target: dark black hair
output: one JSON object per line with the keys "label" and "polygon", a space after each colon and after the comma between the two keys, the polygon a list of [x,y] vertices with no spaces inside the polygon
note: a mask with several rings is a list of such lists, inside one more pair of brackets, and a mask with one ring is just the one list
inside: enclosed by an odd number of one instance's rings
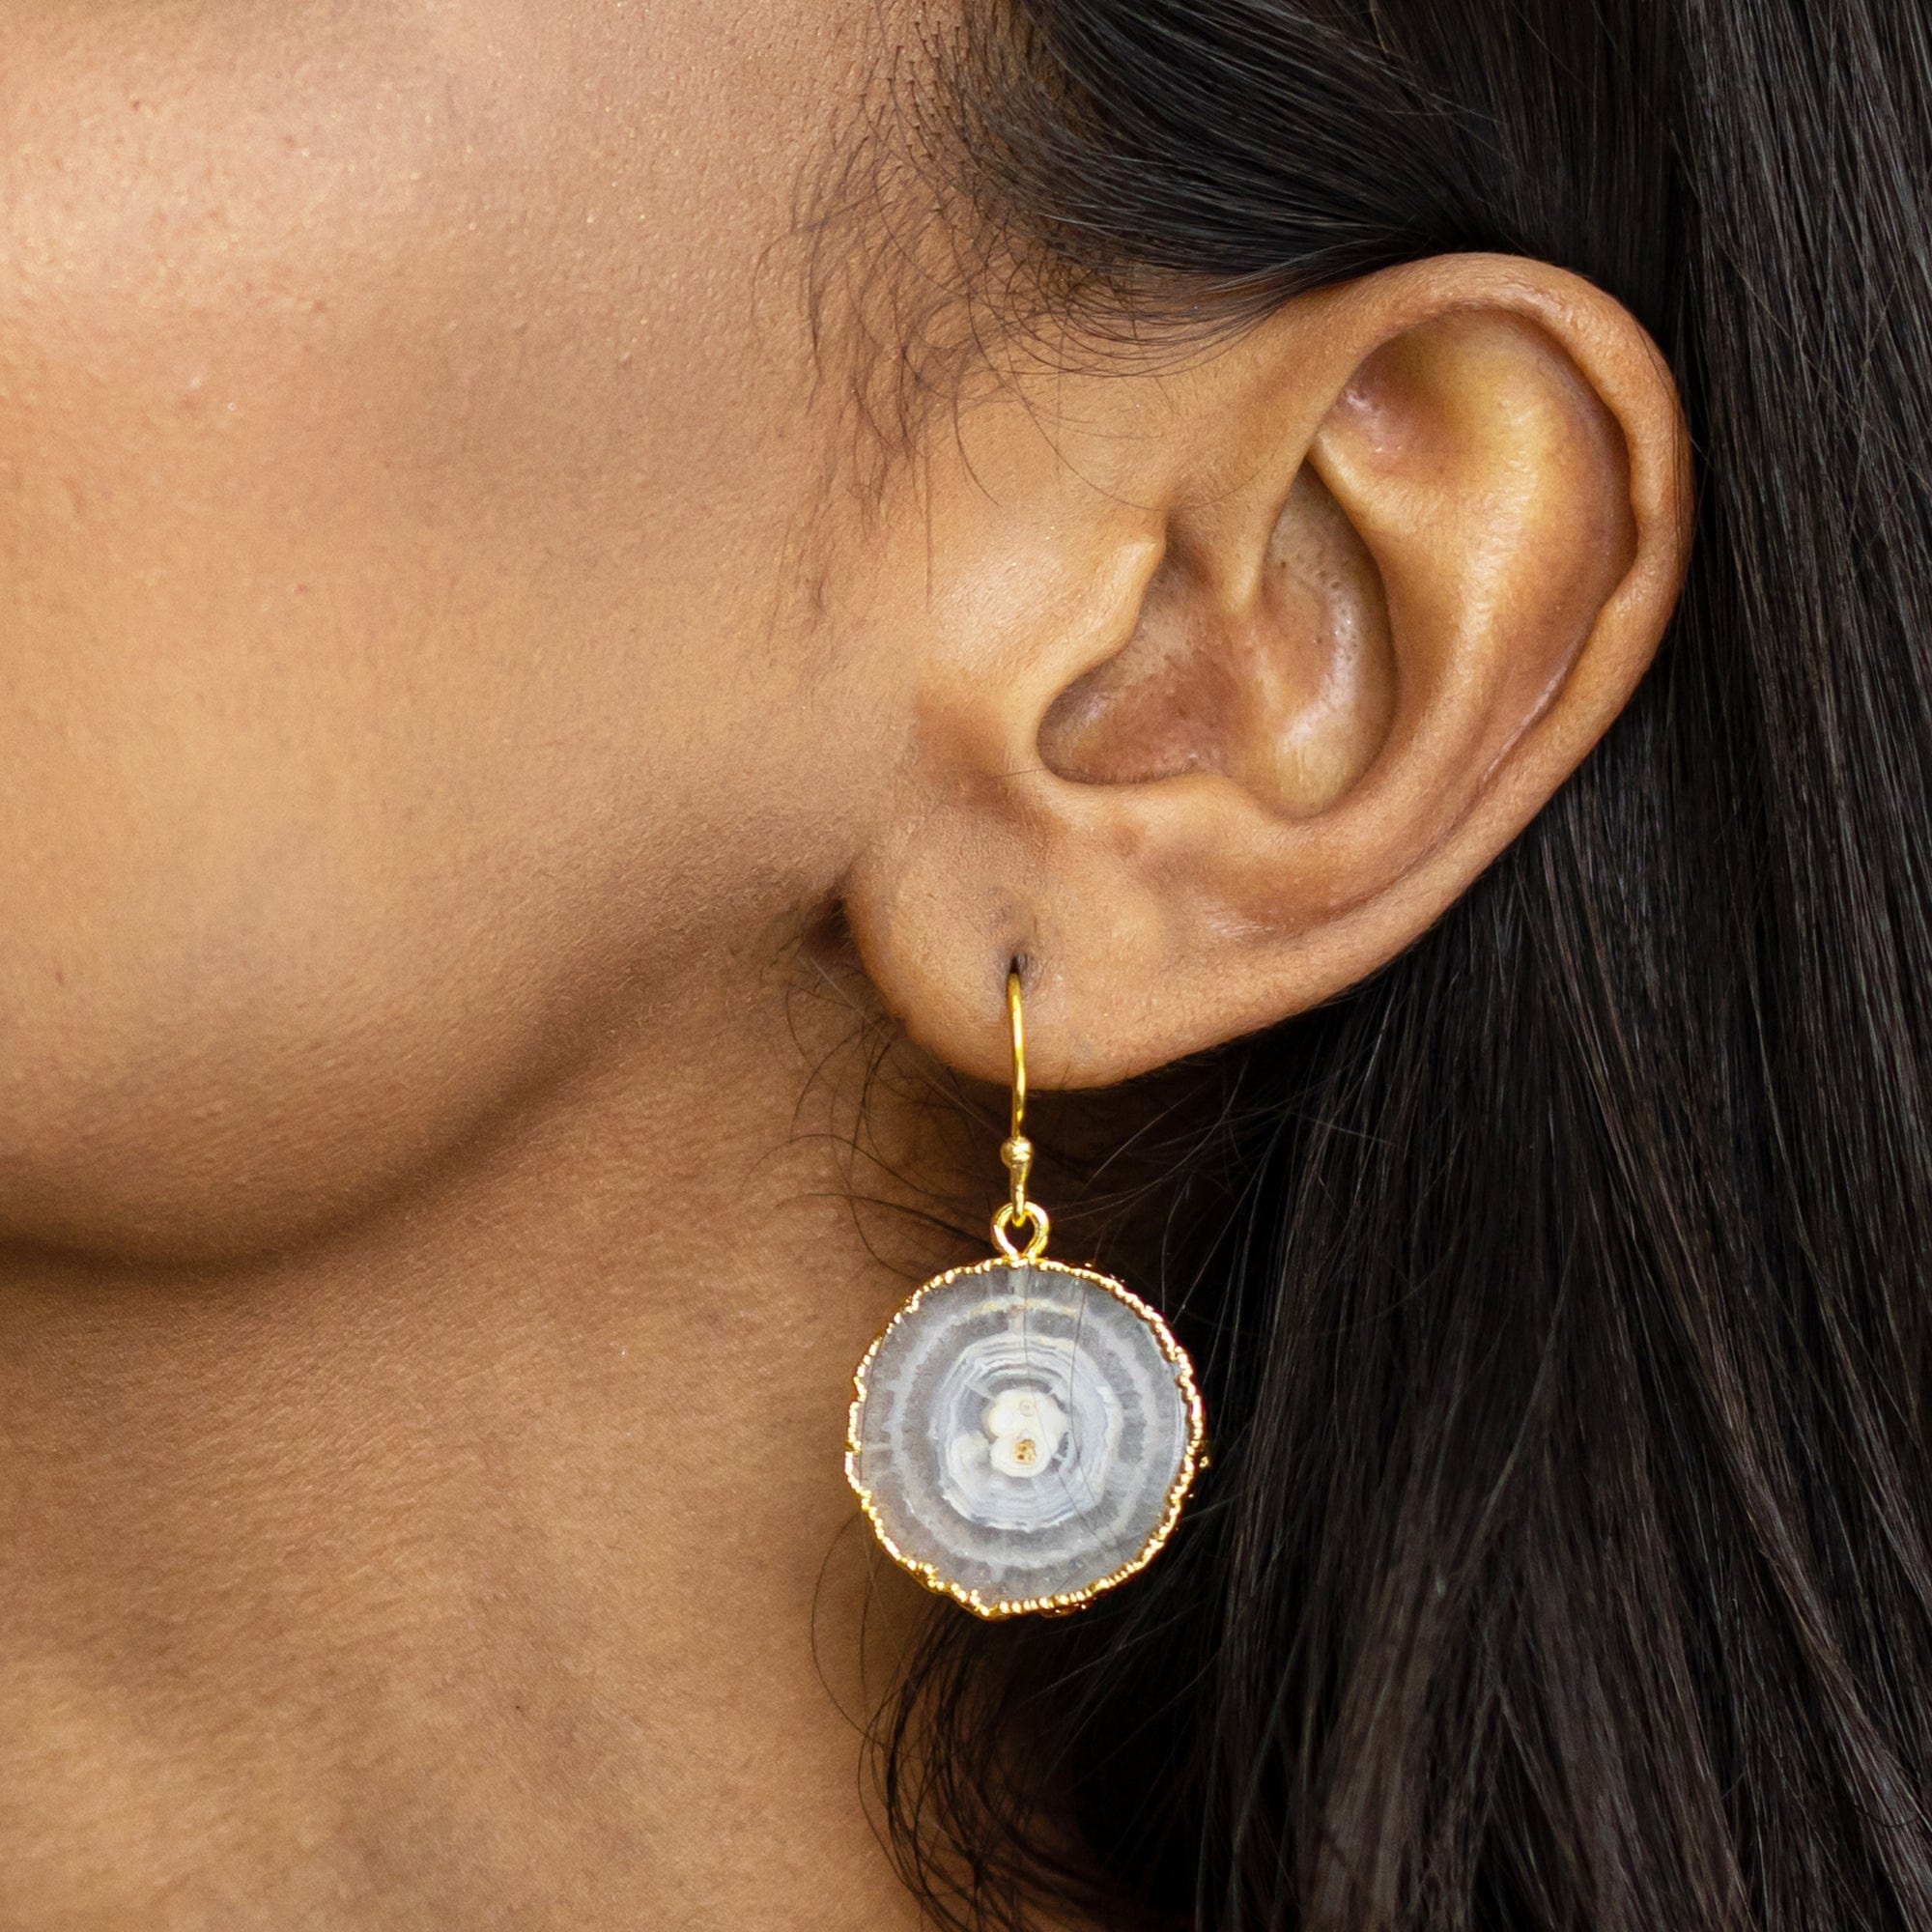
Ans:
{"label": "dark black hair", "polygon": [[1591,277],[1652,330],[1680,383],[1699,457],[1696,554],[1672,636],[1625,718],[1533,826],[1438,926],[1367,986],[1220,1060],[1219,1123],[1171,1178],[1125,1267],[1175,1314],[1202,1365],[1216,1456],[1174,1548],[1144,1577],[1074,1619],[984,1629],[948,1611],[880,1729],[884,1818],[907,1873],[945,1924],[1019,1926],[1029,1895],[1091,1907],[1110,1927],[1279,1928],[1916,1928],[1932,1927],[1932,1624],[1927,1001],[1932,998],[1932,47],[1919,0],[1016,0],[994,14],[980,4],[950,76],[964,192],[1042,298],[1143,327],[1229,326],[1301,290],[1445,250],[1520,251]]}

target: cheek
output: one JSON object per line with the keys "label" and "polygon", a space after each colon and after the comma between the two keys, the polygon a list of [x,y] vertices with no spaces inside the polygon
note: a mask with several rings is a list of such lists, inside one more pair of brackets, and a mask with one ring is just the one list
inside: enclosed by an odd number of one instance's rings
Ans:
{"label": "cheek", "polygon": [[[768,629],[771,569],[806,458],[766,438],[751,492],[743,454],[797,393],[784,343],[745,354],[757,231],[782,200],[784,157],[718,131],[745,178],[708,182],[698,220],[689,172],[659,179],[652,142],[684,140],[691,104],[661,99],[655,133],[619,133],[590,76],[623,81],[639,51],[589,46],[563,8],[226,5],[106,11],[29,4],[10,9],[0,97],[0,1236],[180,1253],[234,1250],[346,1210],[553,1063],[642,955],[704,916],[731,802],[709,794],[733,720],[717,692],[769,701],[774,671],[738,643]],[[639,225],[664,238],[640,268]]]}

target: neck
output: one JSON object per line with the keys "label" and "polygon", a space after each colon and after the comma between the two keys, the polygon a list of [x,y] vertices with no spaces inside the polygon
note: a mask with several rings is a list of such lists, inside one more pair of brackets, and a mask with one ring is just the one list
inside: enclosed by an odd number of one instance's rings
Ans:
{"label": "neck", "polygon": [[894,1927],[915,1923],[858,1804],[859,1644],[869,1595],[874,1659],[924,1613],[918,1593],[878,1576],[842,1481],[840,1454],[851,1368],[907,1284],[868,1252],[819,1136],[797,1132],[798,1095],[810,1078],[781,997],[716,990],[497,1124],[489,1139],[378,1213],[295,1255],[188,1272],[16,1257],[0,1286],[0,1887],[7,1923],[311,1923]]}

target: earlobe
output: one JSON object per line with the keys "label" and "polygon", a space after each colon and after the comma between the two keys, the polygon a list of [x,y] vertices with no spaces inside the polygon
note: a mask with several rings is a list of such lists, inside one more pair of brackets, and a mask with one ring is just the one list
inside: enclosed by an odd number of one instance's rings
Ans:
{"label": "earlobe", "polygon": [[[1007,480],[1057,535],[1035,564],[1062,587],[1091,571],[1093,606],[1013,580],[1013,558],[974,554],[970,535],[944,565],[1002,581],[1027,677],[977,692],[959,716],[952,652],[985,647],[934,629],[927,678],[955,695],[952,713],[926,711],[920,761],[931,778],[917,829],[884,838],[854,875],[852,921],[870,972],[917,1036],[964,1069],[997,1071],[1000,977],[1013,952],[1029,955],[1039,1064],[1048,1081],[1104,1084],[1253,1030],[1332,995],[1409,944],[1523,826],[1611,723],[1656,650],[1673,602],[1686,546],[1683,430],[1668,374],[1628,312],[1562,272],[1500,257],[1425,263],[1291,303],[1267,323],[1187,370],[1094,376],[1080,387],[1080,427],[1062,431],[1051,469],[1009,466]],[[959,783],[975,730],[1005,761]]]}

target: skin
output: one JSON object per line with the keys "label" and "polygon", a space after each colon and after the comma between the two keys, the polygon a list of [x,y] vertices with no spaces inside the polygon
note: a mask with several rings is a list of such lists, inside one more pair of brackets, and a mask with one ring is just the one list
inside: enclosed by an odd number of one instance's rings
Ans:
{"label": "skin", "polygon": [[[1617,714],[1662,635],[1688,541],[1682,427],[1666,372],[1622,309],[1552,269],[1485,256],[1420,264],[1295,302],[1220,350],[1128,368],[995,346],[915,452],[868,445],[852,405],[868,376],[826,326],[824,251],[863,251],[861,228],[800,234],[812,185],[834,179],[891,26],[867,4],[181,1],[0,5],[0,1921],[11,1927],[914,1926],[861,1807],[855,1725],[925,1602],[868,1559],[838,1464],[850,1367],[914,1276],[973,1251],[852,1210],[839,1163],[872,1016],[963,1073],[1003,1078],[1005,972],[1024,956],[1036,1081],[1101,1086],[1283,1018],[1368,974],[1422,930],[1535,812]],[[867,1128],[914,1190],[956,1183],[949,1149],[884,1095]]]}

